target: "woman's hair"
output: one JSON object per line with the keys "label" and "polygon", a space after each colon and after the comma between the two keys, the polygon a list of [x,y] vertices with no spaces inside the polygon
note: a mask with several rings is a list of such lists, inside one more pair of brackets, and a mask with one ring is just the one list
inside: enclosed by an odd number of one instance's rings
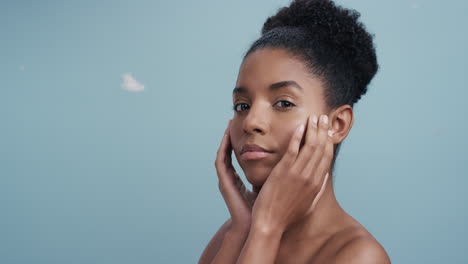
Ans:
{"label": "woman's hair", "polygon": [[[303,63],[312,75],[322,80],[325,86],[324,99],[329,110],[347,104],[352,107],[366,92],[368,85],[378,70],[378,65],[372,36],[367,32],[365,26],[357,20],[360,16],[359,12],[338,6],[332,0],[294,0],[289,7],[280,8],[277,13],[266,20],[261,31],[261,37],[253,43],[246,53],[244,59],[251,53],[258,49],[265,48],[277,48],[284,49]],[[335,146],[332,168],[333,168],[341,143]]]}

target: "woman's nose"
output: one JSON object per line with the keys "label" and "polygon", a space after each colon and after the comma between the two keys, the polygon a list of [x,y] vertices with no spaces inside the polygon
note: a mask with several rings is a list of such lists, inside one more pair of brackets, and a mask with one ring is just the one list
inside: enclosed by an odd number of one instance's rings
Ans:
{"label": "woman's nose", "polygon": [[251,107],[245,119],[244,118],[243,128],[245,133],[256,133],[265,134],[267,129],[267,119],[266,114],[264,108],[263,110],[259,107]]}

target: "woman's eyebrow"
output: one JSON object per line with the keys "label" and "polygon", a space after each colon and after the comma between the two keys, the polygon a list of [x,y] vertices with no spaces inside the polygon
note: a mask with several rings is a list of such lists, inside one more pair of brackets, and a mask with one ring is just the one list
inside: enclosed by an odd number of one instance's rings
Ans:
{"label": "woman's eyebrow", "polygon": [[[296,82],[292,80],[285,80],[287,81],[283,81],[271,84],[268,88],[268,90],[273,91],[288,87],[293,87],[297,89],[302,92],[303,90],[303,88]],[[233,95],[236,94],[248,94],[248,90],[244,87],[240,86],[233,89]]]}

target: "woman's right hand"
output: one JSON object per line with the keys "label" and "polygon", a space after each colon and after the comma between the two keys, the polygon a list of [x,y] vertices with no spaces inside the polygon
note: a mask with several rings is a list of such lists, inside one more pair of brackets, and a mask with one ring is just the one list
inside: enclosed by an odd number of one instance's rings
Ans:
{"label": "woman's right hand", "polygon": [[232,147],[230,137],[230,128],[231,120],[229,120],[228,126],[225,131],[222,141],[218,150],[215,165],[219,181],[218,186],[227,206],[231,216],[231,222],[230,231],[235,233],[248,234],[251,223],[251,214],[253,205],[258,194],[255,193],[247,189],[232,164],[231,153],[232,155]]}

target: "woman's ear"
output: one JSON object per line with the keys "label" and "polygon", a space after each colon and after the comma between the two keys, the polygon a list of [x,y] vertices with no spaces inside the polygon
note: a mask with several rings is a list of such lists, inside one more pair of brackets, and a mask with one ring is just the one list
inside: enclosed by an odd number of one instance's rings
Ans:
{"label": "woman's ear", "polygon": [[334,144],[338,144],[344,140],[347,136],[352,127],[354,119],[353,116],[353,108],[349,105],[343,105],[336,109],[329,115],[330,123],[329,134],[331,133],[332,140]]}

